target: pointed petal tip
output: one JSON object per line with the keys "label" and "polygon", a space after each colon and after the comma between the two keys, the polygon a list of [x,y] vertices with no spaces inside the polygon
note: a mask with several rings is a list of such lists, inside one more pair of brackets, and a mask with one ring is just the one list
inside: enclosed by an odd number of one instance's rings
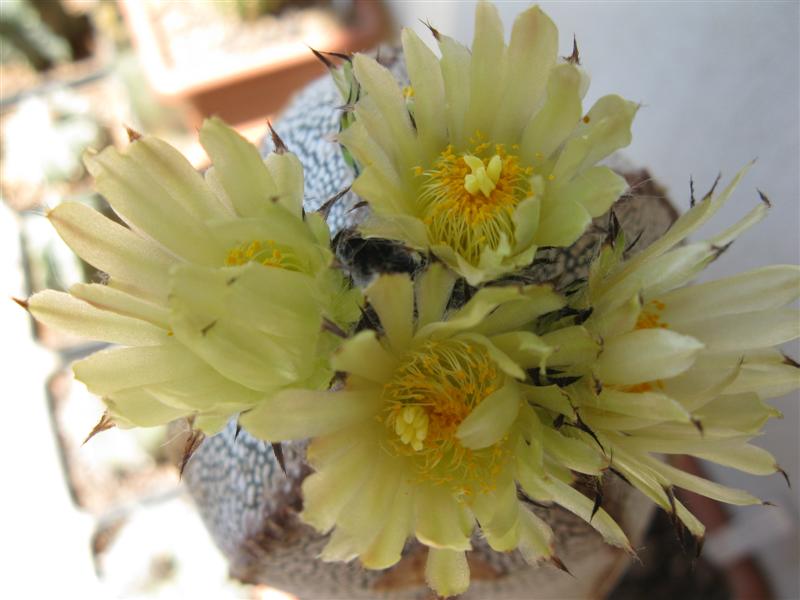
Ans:
{"label": "pointed petal tip", "polygon": [[306,44],[306,46],[320,62],[322,62],[324,66],[330,70],[334,70],[336,68],[332,61],[331,61],[326,57],[321,52]]}
{"label": "pointed petal tip", "polygon": [[776,470],[776,472],[780,473],[784,478],[788,487],[791,489],[792,487],[790,479],[787,472],[776,463],[774,466]]}
{"label": "pointed petal tip", "polygon": [[108,411],[105,411],[102,415],[98,422],[83,441],[81,445],[82,447],[84,445],[96,435],[111,428],[115,427],[115,424],[112,419]]}
{"label": "pointed petal tip", "polygon": [[184,446],[183,453],[179,467],[179,478],[181,478],[191,458],[202,442],[205,436],[203,432],[199,430],[192,430],[186,440]]}
{"label": "pointed petal tip", "polygon": [[280,137],[273,127],[271,122],[268,120],[267,122],[272,141],[275,148],[274,153],[281,155],[289,151],[288,147]]}
{"label": "pointed petal tip", "polygon": [[273,452],[284,475],[284,476],[288,477],[283,450],[282,446],[280,442],[276,443],[274,441],[271,445]]}
{"label": "pointed petal tip", "polygon": [[142,134],[135,130],[131,127],[127,125],[124,125],[128,138],[129,142],[133,143],[141,138]]}
{"label": "pointed petal tip", "polygon": [[577,35],[573,34],[573,45],[572,52],[570,56],[563,57],[565,61],[571,64],[581,66],[579,50],[577,44],[576,36]]}
{"label": "pointed petal tip", "polygon": [[431,25],[429,21],[425,20],[419,19],[420,23],[427,27],[435,39],[436,41],[440,41],[441,37],[441,36],[440,32]]}
{"label": "pointed petal tip", "polygon": [[14,302],[28,312],[29,308],[29,303],[27,299],[22,299],[15,297],[12,296],[10,299],[14,301]]}

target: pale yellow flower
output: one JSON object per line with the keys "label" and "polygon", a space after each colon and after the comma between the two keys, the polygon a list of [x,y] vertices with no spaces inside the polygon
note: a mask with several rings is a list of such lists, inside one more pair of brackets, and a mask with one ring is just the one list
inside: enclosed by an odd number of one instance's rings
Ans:
{"label": "pale yellow flower", "polygon": [[598,161],[631,142],[630,126],[638,106],[615,95],[602,97],[584,116],[582,102],[589,81],[578,65],[557,58],[558,34],[555,25],[537,6],[524,11],[515,21],[508,47],[496,8],[482,1],[476,8],[475,35],[471,50],[435,30],[442,58],[438,58],[411,30],[404,30],[402,42],[411,85],[402,91],[388,70],[366,55],[356,55],[352,64],[361,91],[352,123],[338,138],[363,169],[352,188],[369,203],[374,215],[362,228],[367,235],[387,237],[433,253],[474,285],[499,277],[531,263],[539,246],[568,246],[579,237],[594,217],[603,214],[625,189],[625,181],[608,168],[595,166]]}
{"label": "pale yellow flower", "polygon": [[463,593],[470,580],[465,554],[477,523],[491,547],[499,552],[518,549],[530,563],[553,557],[551,530],[517,498],[517,483],[533,498],[557,502],[587,520],[611,543],[630,550],[625,535],[603,509],[592,516],[592,501],[571,487],[571,469],[598,476],[608,461],[578,437],[554,430],[544,414],[530,403],[534,400],[558,405],[567,398],[551,388],[541,390],[525,384],[526,373],[508,354],[524,350],[542,360],[555,350],[522,325],[563,306],[563,299],[546,286],[481,288],[467,304],[443,318],[456,277],[440,264],[434,264],[413,284],[407,275],[380,276],[365,292],[385,334],[366,329],[343,343],[331,362],[347,376],[342,390],[325,392],[286,390],[253,410],[251,428],[261,438],[274,441],[312,437],[306,458],[316,472],[303,482],[303,519],[321,532],[333,532],[321,556],[325,560],[347,561],[359,557],[365,568],[384,569],[398,562],[406,540],[412,536],[429,547],[426,578],[438,595]]}
{"label": "pale yellow flower", "polygon": [[195,416],[195,426],[208,432],[217,431],[232,415],[251,408],[283,387],[299,385],[324,390],[333,375],[327,360],[337,338],[323,331],[324,318],[346,329],[358,316],[359,292],[350,290],[339,271],[331,269],[328,229],[319,214],[303,215],[303,171],[295,155],[282,150],[262,160],[255,147],[217,119],[211,119],[202,126],[200,139],[215,165],[203,177],[173,148],[159,139],[142,135],[121,152],[111,147],[85,160],[98,189],[129,227],[119,225],[83,204],[67,201],[47,215],[63,239],[85,260],[109,275],[106,284],[77,284],[67,293],[44,291],[29,299],[29,310],[40,321],[75,334],[126,346],[97,353],[74,364],[76,377],[103,398],[115,423],[127,426],[151,426],[184,416]]}
{"label": "pale yellow flower", "polygon": [[[578,416],[597,438],[599,449],[610,458],[610,465],[661,507],[677,516],[698,539],[703,536],[704,526],[671,494],[674,486],[732,504],[758,504],[762,502],[745,491],[727,488],[671,467],[656,458],[656,453],[692,455],[751,473],[765,475],[781,471],[773,456],[750,442],[767,420],[781,414],[763,400],[800,388],[800,368],[778,351],[777,346],[800,337],[800,312],[786,306],[800,298],[800,267],[793,265],[770,266],[707,283],[686,285],[741,233],[764,217],[769,206],[763,202],[736,224],[707,241],[680,245],[683,240],[711,217],[727,201],[743,172],[718,196],[709,196],[685,214],[653,245],[628,260],[621,259],[626,245],[624,233],[609,241],[592,266],[587,286],[572,297],[571,305],[589,318],[581,325],[571,324],[568,317],[541,339],[560,348],[547,357],[555,377],[581,378],[563,389],[571,399],[563,414],[569,422]],[[538,364],[538,356],[514,357],[522,366]]]}

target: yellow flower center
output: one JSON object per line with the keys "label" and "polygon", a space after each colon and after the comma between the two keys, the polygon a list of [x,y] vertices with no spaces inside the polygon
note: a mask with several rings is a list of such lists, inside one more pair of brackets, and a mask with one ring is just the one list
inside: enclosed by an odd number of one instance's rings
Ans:
{"label": "yellow flower center", "polygon": [[642,309],[638,317],[635,327],[635,329],[668,328],[668,324],[661,321],[661,314],[665,307],[664,303],[658,300],[650,300]]}
{"label": "yellow flower center", "polygon": [[228,251],[225,262],[226,266],[236,266],[243,265],[249,262],[257,262],[265,266],[285,269],[295,271],[302,271],[301,267],[295,255],[290,249],[271,240],[261,241],[255,240],[237,245]]}
{"label": "yellow flower center", "polygon": [[[425,178],[420,197],[424,219],[431,242],[449,246],[472,264],[478,265],[483,247],[496,249],[504,236],[509,244],[514,243],[514,225],[512,217],[517,204],[532,194],[529,179],[533,172],[532,168],[520,166],[519,157],[507,151],[505,145],[487,143],[477,134],[470,153],[456,153],[452,146],[448,146],[439,156],[430,170],[417,169],[415,173]],[[517,146],[511,146],[511,152],[517,151]]]}
{"label": "yellow flower center", "polygon": [[448,483],[467,494],[471,485],[492,486],[492,477],[499,472],[499,464],[507,452],[501,446],[474,451],[462,446],[456,435],[459,426],[478,404],[502,385],[496,365],[482,346],[460,341],[449,340],[445,341],[429,341],[402,363],[395,375],[384,387],[384,397],[386,401],[385,424],[389,432],[389,448],[395,453],[414,458],[421,477],[439,483]]}

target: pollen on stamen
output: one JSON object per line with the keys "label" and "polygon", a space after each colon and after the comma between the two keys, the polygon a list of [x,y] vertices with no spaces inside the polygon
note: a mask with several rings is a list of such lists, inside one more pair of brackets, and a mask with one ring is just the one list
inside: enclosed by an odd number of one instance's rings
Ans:
{"label": "pollen on stamen", "polygon": [[460,445],[457,435],[459,426],[481,401],[498,388],[499,371],[483,347],[449,339],[445,342],[431,341],[415,352],[399,367],[394,377],[384,387],[384,397],[387,403],[384,419],[389,437],[387,449],[391,452],[415,459],[419,478],[463,490],[486,478],[494,479],[495,466],[505,461],[505,453],[492,448],[474,451]]}
{"label": "pollen on stamen", "polygon": [[445,148],[429,170],[415,167],[414,174],[425,179],[421,187],[420,199],[423,211],[422,219],[433,242],[447,244],[472,264],[478,264],[484,247],[496,249],[504,238],[509,243],[513,243],[515,230],[513,215],[517,205],[532,194],[529,179],[532,173],[532,167],[521,165],[518,155],[508,153],[504,145],[485,141],[481,133],[477,132],[471,140],[472,150],[458,154],[451,145]]}
{"label": "pollen on stamen", "polygon": [[251,262],[255,262],[268,267],[272,267],[295,271],[302,271],[302,265],[290,248],[278,244],[273,240],[254,240],[235,246],[228,251],[225,260],[225,266],[240,266]]}

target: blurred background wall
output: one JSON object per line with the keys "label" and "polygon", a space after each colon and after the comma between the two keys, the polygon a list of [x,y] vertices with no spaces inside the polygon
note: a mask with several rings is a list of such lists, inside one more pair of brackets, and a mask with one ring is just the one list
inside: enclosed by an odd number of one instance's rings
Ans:
{"label": "blurred background wall", "polygon": [[[0,5],[0,139],[2,146],[0,225],[0,295],[22,297],[41,287],[62,287],[95,275],[73,259],[41,216],[43,209],[69,197],[101,206],[78,159],[86,147],[125,142],[124,124],[168,138],[201,166],[205,159],[193,131],[205,111],[222,112],[251,140],[263,135],[266,116],[275,116],[296,87],[322,70],[309,56],[305,44],[327,50],[365,48],[395,33],[387,17],[431,39],[420,19],[468,44],[473,34],[473,2],[334,0],[329,3],[247,1],[182,3],[153,0],[115,2],[65,0],[63,14],[54,14],[52,1],[1,0]],[[726,179],[756,156],[758,161],[725,210],[700,235],[719,230],[736,220],[757,201],[756,187],[768,194],[774,206],[767,220],[736,242],[702,277],[709,279],[772,263],[797,263],[800,258],[800,6],[797,2],[543,2],[543,6],[560,28],[562,55],[569,55],[574,32],[583,64],[593,78],[586,104],[607,93],[617,93],[644,104],[634,123],[634,143],[623,154],[635,164],[648,167],[680,209],[688,207],[690,174],[701,196],[721,170]],[[95,440],[81,449],[82,438],[94,424],[102,408],[71,380],[65,366],[73,356],[92,349],[38,330],[47,350],[36,344],[22,312],[8,301],[0,303],[2,391],[8,413],[0,451],[6,475],[0,509],[0,570],[8,573],[0,589],[23,593],[78,589],[100,597],[150,597],[224,587],[225,567],[182,496],[167,453],[165,432]],[[713,467],[712,473],[719,482],[748,489],[779,506],[733,510],[732,536],[709,552],[755,551],[779,598],[798,599],[798,495],[777,476],[760,479]],[[769,424],[759,444],[773,452],[795,483],[800,482],[798,395],[776,401],[786,418]],[[507,30],[528,2],[497,2]],[[268,597],[269,591],[233,587],[216,597]],[[217,80],[225,80],[229,97],[218,90]],[[171,578],[183,583],[171,588],[161,585]],[[261,81],[256,88],[241,87],[249,80]]]}

